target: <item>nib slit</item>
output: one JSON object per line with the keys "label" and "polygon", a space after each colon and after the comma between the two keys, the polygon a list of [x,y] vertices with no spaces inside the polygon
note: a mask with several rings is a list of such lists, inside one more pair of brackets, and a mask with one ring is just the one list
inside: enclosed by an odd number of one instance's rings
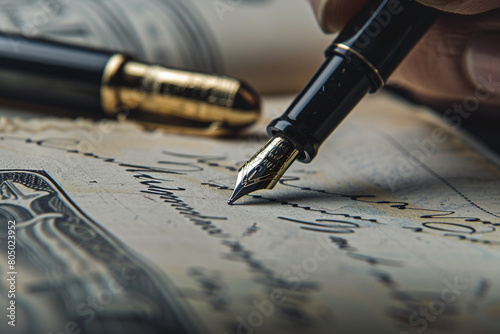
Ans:
{"label": "nib slit", "polygon": [[299,152],[291,141],[281,136],[275,136],[268,141],[241,169],[238,174],[238,177],[234,191],[227,203],[231,205],[239,199],[255,191],[263,189],[272,189],[277,183],[287,169],[295,160]]}

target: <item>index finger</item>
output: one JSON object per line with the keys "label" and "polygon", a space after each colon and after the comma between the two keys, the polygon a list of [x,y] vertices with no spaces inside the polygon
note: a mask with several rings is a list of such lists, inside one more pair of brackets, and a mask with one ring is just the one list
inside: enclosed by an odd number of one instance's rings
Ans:
{"label": "index finger", "polygon": [[[310,0],[312,6],[322,29],[326,32],[336,32],[342,29],[345,25],[369,0],[350,1],[344,0]],[[419,0],[422,4],[434,7],[441,10],[453,13],[467,15],[477,14],[500,8],[500,0]]]}
{"label": "index finger", "polygon": [[310,0],[312,7],[319,23],[323,31],[332,33],[341,30],[354,15],[366,4],[367,0],[356,1],[334,0]]}

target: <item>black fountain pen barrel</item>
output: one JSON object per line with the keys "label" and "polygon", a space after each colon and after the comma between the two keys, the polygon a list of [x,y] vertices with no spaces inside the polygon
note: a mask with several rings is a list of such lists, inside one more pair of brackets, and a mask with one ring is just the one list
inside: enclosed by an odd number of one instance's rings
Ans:
{"label": "black fountain pen barrel", "polygon": [[324,141],[366,94],[379,90],[390,75],[434,21],[438,12],[411,0],[375,0],[370,2],[344,29],[326,52],[327,59],[315,75],[282,116],[272,121],[267,130],[273,138],[243,166],[239,173],[235,189],[228,203],[232,204],[240,198],[254,191],[274,187],[295,159],[309,163],[317,154],[319,148]]}
{"label": "black fountain pen barrel", "polygon": [[320,146],[333,131],[366,94],[378,91],[396,68],[437,18],[438,11],[411,0],[379,0],[370,2],[346,26],[326,51],[327,60],[285,113],[268,126],[268,134],[273,135],[283,135],[294,143],[299,151],[298,161],[309,162],[314,159]]}
{"label": "black fountain pen barrel", "polygon": [[363,69],[363,64],[357,59],[350,60],[337,55],[329,57],[305,88],[297,97],[285,113],[270,123],[267,129],[270,136],[282,135],[292,141],[299,151],[298,160],[304,162],[310,162],[316,155],[320,146],[333,130],[332,126],[340,123],[355,106],[370,90],[371,82]]}
{"label": "black fountain pen barrel", "polygon": [[379,0],[369,2],[365,8],[348,23],[325,53],[329,56],[336,54],[351,56],[359,56],[375,69],[385,82],[388,78],[435,21],[439,15],[439,11],[433,8],[425,6],[414,0]]}
{"label": "black fountain pen barrel", "polygon": [[33,103],[75,109],[101,111],[100,91],[103,73],[108,62],[113,53],[109,52],[71,46],[39,39],[29,39],[16,35],[0,34],[0,97],[8,99],[20,100]]}

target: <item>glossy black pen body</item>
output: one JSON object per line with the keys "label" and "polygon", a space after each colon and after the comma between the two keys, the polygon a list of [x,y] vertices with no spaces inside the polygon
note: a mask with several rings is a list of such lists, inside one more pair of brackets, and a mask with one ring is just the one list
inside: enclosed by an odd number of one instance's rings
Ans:
{"label": "glossy black pen body", "polygon": [[256,190],[273,188],[291,164],[296,160],[307,163],[315,158],[321,145],[366,94],[376,92],[383,87],[387,79],[425,33],[438,16],[439,12],[412,0],[375,0],[368,3],[347,25],[340,33],[326,52],[326,60],[314,76],[282,116],[272,121],[267,128],[268,133],[272,139],[248,161],[240,170],[235,189],[228,203],[231,204],[243,196]]}

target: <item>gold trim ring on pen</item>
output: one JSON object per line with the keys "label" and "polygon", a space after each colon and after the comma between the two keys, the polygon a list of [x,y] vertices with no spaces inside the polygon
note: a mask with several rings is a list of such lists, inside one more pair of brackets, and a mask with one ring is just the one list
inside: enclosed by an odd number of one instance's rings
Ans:
{"label": "gold trim ring on pen", "polygon": [[333,43],[332,46],[343,50],[353,54],[354,55],[359,59],[365,63],[373,72],[381,83],[379,89],[383,87],[385,85],[385,81],[376,67],[368,60],[362,55],[356,51],[351,48],[347,45],[340,43]]}
{"label": "gold trim ring on pen", "polygon": [[101,106],[104,111],[108,116],[115,117],[118,113],[121,106],[121,103],[118,90],[120,88],[113,86],[112,81],[123,65],[128,59],[126,56],[119,54],[114,54],[108,61],[105,67],[102,78],[102,82],[100,91],[101,95]]}

